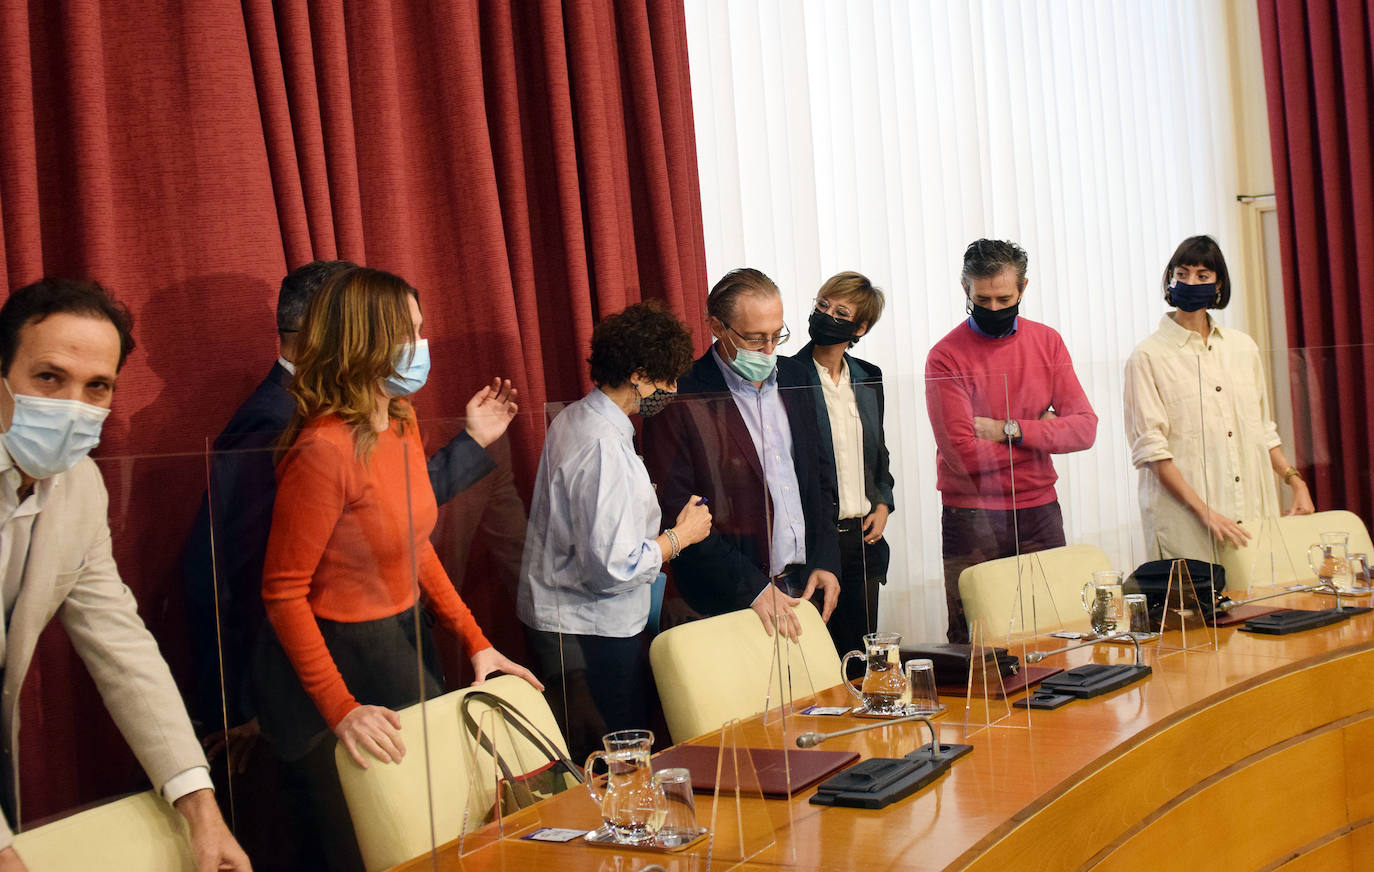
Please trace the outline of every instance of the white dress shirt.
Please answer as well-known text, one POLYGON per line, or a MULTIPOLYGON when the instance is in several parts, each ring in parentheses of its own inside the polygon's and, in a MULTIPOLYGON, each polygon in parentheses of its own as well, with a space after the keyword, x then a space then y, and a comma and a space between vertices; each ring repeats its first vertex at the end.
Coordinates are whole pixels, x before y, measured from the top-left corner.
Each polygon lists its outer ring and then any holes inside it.
POLYGON ((813 358, 821 383, 831 433, 838 485, 838 519, 864 518, 872 509, 865 492, 863 440, 862 425, 847 363, 842 357, 838 383, 833 380, 829 370, 813 358))
POLYGON ((1164 487, 1150 463, 1171 458, 1187 482, 1212 509, 1250 528, 1258 536, 1262 520, 1279 514, 1279 501, 1268 450, 1281 444, 1269 405, 1260 352, 1255 342, 1244 332, 1212 324, 1208 339, 1178 324, 1166 313, 1157 331, 1138 345, 1125 366, 1125 422, 1133 464, 1140 472, 1139 497, 1148 553, 1155 558, 1213 559, 1213 542, 1204 524, 1164 487))

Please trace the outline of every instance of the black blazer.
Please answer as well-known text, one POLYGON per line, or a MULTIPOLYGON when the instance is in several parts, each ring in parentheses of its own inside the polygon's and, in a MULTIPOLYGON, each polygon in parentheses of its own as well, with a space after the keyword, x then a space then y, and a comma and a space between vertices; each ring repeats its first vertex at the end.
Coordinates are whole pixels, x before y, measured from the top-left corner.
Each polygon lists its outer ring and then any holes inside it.
MULTIPOLYGON (((876 365, 851 356, 847 353, 843 356, 848 366, 862 429, 865 494, 872 505, 885 504, 890 510, 895 509, 893 490, 895 480, 890 471, 889 454, 885 441, 884 424, 885 404, 881 370, 876 365)), ((821 446, 827 455, 834 458, 833 437, 827 410, 822 398, 817 404, 821 446)), ((810 383, 820 388, 820 378, 813 361, 814 343, 808 342, 793 358, 805 367, 810 383)))
MULTIPOLYGON (((692 609, 710 616, 748 607, 769 582, 768 567, 771 540, 764 475, 755 445, 709 349, 678 382, 678 396, 658 415, 645 420, 643 432, 645 463, 656 486, 665 526, 669 526, 692 493, 706 497, 713 516, 712 533, 700 543, 687 547, 670 566, 679 589, 692 609)), ((778 381, 791 430, 794 464, 806 524, 806 573, 821 568, 839 574, 839 553, 834 521, 835 506, 834 473, 825 471, 831 453, 821 451, 815 393, 798 362, 785 357, 778 360, 778 381)))
MULTIPOLYGON (((251 718, 254 713, 246 692, 246 674, 253 643, 265 617, 261 601, 261 580, 276 491, 274 449, 292 417, 296 402, 286 388, 292 376, 279 362, 237 410, 213 444, 208 487, 183 554, 183 576, 196 681, 194 715, 211 731, 219 722, 220 657, 222 653, 226 699, 232 727, 251 718), (216 599, 220 647, 216 647, 216 599), (213 550, 211 543, 211 506, 213 510, 213 550)), ((440 505, 494 469, 493 460, 463 431, 428 460, 428 473, 440 505)))

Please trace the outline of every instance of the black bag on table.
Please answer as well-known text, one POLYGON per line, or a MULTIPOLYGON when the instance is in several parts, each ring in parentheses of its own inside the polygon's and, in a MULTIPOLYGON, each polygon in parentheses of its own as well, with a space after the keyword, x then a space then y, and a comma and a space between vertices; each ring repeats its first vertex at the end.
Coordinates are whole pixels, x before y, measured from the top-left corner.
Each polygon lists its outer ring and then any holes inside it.
MULTIPOLYGON (((944 643, 904 646, 899 650, 902 663, 912 659, 922 658, 931 660, 937 685, 947 686, 967 683, 974 647, 968 644, 944 643)), ((985 662, 991 671, 993 664, 1004 679, 1017 673, 1019 669, 1019 658, 1009 653, 1006 647, 983 647, 985 662)))
MULTIPOLYGON (((1157 624, 1163 617, 1170 576, 1176 559, 1147 561, 1137 568, 1123 583, 1123 593, 1141 593, 1146 596, 1151 621, 1157 624)), ((1214 619, 1217 606, 1230 600, 1224 594, 1226 584, 1224 567, 1200 560, 1184 559, 1203 614, 1203 619, 1210 622, 1214 619), (1209 583, 1212 591, 1209 601, 1209 583)), ((1173 601, 1178 602, 1179 592, 1173 592, 1173 601)))

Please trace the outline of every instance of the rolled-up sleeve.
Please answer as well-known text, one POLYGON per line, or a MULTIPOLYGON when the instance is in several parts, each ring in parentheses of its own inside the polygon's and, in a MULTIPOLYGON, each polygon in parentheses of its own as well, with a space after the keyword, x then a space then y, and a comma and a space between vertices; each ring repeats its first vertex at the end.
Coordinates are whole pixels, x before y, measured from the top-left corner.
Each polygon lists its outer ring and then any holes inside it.
POLYGON ((1160 393, 1148 355, 1136 351, 1128 360, 1125 367, 1124 392, 1124 419, 1126 434, 1131 447, 1131 461, 1134 467, 1141 468, 1153 462, 1173 458, 1168 441, 1170 426, 1167 409, 1160 393))
POLYGON ((1263 363, 1257 349, 1252 358, 1252 364, 1254 383, 1257 387, 1260 413, 1261 437, 1264 449, 1268 451, 1283 444, 1273 416, 1273 410, 1270 403, 1263 363))

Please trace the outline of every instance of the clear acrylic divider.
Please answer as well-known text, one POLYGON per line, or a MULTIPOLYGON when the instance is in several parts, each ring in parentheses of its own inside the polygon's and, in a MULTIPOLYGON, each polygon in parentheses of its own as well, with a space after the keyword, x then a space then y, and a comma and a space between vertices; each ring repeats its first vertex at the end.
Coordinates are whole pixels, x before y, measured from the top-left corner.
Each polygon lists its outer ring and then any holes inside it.
MULTIPOLYGON (((162 785, 150 779, 168 779, 179 770, 156 770, 198 764, 200 737, 224 729, 223 689, 218 677, 212 590, 205 592, 210 617, 198 637, 187 620, 187 593, 181 560, 185 534, 204 487, 206 460, 203 444, 163 454, 102 454, 52 478, 35 482, 29 498, 40 502, 31 526, 25 579, 6 619, 6 665, 13 690, 18 739, 3 770, 15 783, 3 788, 8 821, 16 834, 137 794, 152 791, 147 799, 178 842, 167 847, 188 863, 191 855, 185 819, 157 795, 162 785), (156 767, 150 777, 124 736, 142 737, 144 757, 156 767), (45 564, 50 572, 47 589, 35 571, 45 564), (88 510, 102 506, 105 517, 91 517, 88 510), (49 549, 40 563, 36 556, 44 545, 49 549), (156 723, 144 723, 150 707, 156 723)), ((234 811, 226 789, 217 794, 227 821, 234 811)), ((146 845, 151 857, 164 846, 146 845)))
MULTIPOLYGON (((1015 400, 1009 393, 1009 374, 998 370, 948 373, 926 380, 927 408, 935 435, 938 482, 942 491, 942 547, 952 647, 936 644, 930 654, 948 708, 959 707, 965 737, 993 726, 1025 728, 1029 723, 1025 712, 1008 707, 1014 671, 1043 629, 1039 615, 1055 610, 1049 591, 1034 562, 1021 553, 1017 526, 1023 513, 1018 511, 1020 470, 1029 454, 1017 443, 1006 422, 1015 420, 1015 400)), ((908 649, 912 657, 922 657, 922 645, 908 649)))
MULTIPOLYGON (((533 602, 522 581, 530 511, 525 495, 531 491, 547 428, 544 408, 514 414, 503 430, 491 419, 445 419, 428 422, 424 434, 439 510, 432 539, 437 559, 490 643, 509 663, 473 687, 474 674, 462 637, 443 632, 436 634, 451 692, 431 723, 432 753, 459 768, 442 776, 463 781, 462 808, 436 804, 434 812, 439 857, 454 849, 461 857, 507 839, 522 837, 543 823, 558 828, 568 817, 589 817, 590 798, 577 783, 585 753, 579 755, 568 730, 582 722, 581 695, 569 693, 564 680, 575 643, 564 643, 561 601, 543 601, 540 609, 525 607, 533 602), (540 693, 519 672, 526 669, 545 687, 540 693)), ((585 664, 576 663, 577 687, 585 688, 585 664)), ((604 729, 596 728, 597 748, 604 729)))
POLYGON ((228 783, 235 800, 234 830, 258 868, 307 868, 338 863, 380 868, 434 852, 433 802, 437 772, 429 744, 430 723, 444 689, 444 669, 435 645, 435 625, 453 631, 470 620, 429 544, 436 505, 419 427, 407 405, 396 404, 391 429, 378 434, 333 417, 308 422, 295 433, 222 435, 210 459, 207 507, 219 652, 230 731, 228 783))
POLYGON ((278 837, 266 809, 288 807, 290 775, 273 743, 263 733, 258 710, 260 697, 252 666, 270 631, 262 598, 262 579, 276 491, 275 446, 283 435, 279 432, 253 432, 215 441, 202 461, 206 485, 201 506, 184 551, 188 625, 193 639, 192 655, 198 666, 191 696, 202 706, 207 689, 214 693, 214 729, 201 729, 222 809, 228 799, 226 821, 254 864, 272 868, 274 852, 286 862, 304 862, 321 855, 318 839, 308 839, 305 834, 278 837))
POLYGON ((531 783, 548 762, 537 753, 528 742, 522 741, 501 708, 484 706, 475 718, 475 731, 466 736, 463 746, 468 776, 469 793, 459 840, 459 857, 465 857, 505 839, 516 838, 529 833, 541 825, 543 807, 539 788, 548 789, 553 785, 531 783))
MULTIPOLYGON (((1374 552, 1369 530, 1374 507, 1374 485, 1371 481, 1371 457, 1368 448, 1371 413, 1366 402, 1349 402, 1331 388, 1367 369, 1367 361, 1374 358, 1374 344, 1295 348, 1274 366, 1286 364, 1288 381, 1276 387, 1277 407, 1292 414, 1281 416, 1282 457, 1265 457, 1278 493, 1269 503, 1276 514, 1273 541, 1256 548, 1254 579, 1271 582, 1266 594, 1325 584, 1339 589, 1343 606, 1363 607, 1373 605, 1367 571, 1374 552), (1301 491, 1305 491, 1317 510, 1316 514, 1296 514, 1301 491)), ((1287 603, 1280 598, 1264 604, 1279 607, 1287 603)))
MULTIPOLYGON (((775 811, 763 789, 751 749, 750 735, 754 732, 738 719, 725 722, 719 734, 718 754, 710 810, 705 814, 709 824, 707 868, 732 869, 776 845, 775 811)), ((788 797, 782 800, 789 810, 791 805, 788 797)))
POLYGON ((1029 718, 1025 710, 1014 710, 1010 704, 1008 690, 992 646, 986 644, 982 622, 975 619, 970 628, 970 655, 964 702, 963 737, 965 743, 973 736, 995 726, 1010 726, 1030 728, 1029 718))

